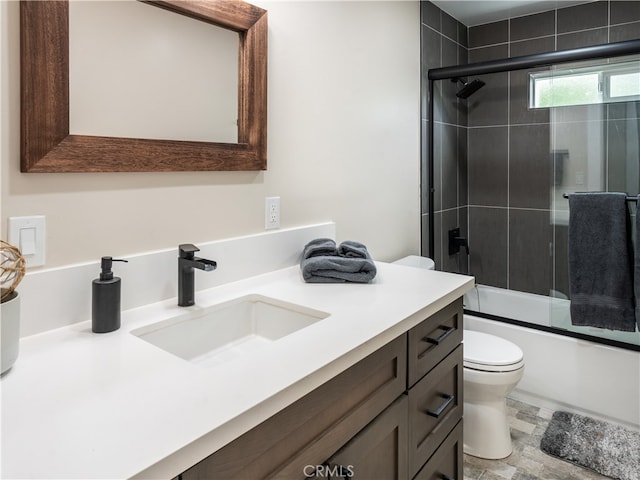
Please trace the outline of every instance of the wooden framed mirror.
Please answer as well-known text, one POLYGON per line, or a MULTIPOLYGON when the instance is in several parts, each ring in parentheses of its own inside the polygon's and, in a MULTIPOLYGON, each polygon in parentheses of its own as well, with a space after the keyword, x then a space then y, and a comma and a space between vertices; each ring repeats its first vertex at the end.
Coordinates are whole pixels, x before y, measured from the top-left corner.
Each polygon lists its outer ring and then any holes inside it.
POLYGON ((21 0, 20 12, 21 34, 21 172, 148 172, 171 171, 219 171, 266 170, 267 132, 267 11, 240 0, 142 0, 143 2, 239 33, 238 94, 238 143, 225 143, 78 135, 69 134, 69 6, 67 0, 55 1, 21 0))

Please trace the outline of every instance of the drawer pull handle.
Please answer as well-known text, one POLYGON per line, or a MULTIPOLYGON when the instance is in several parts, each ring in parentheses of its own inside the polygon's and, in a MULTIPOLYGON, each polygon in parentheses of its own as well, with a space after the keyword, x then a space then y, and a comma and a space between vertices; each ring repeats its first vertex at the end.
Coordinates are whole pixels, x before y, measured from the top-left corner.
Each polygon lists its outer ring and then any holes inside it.
POLYGON ((442 325, 437 328, 445 330, 444 331, 441 335, 436 338, 426 337, 422 340, 435 345, 438 345, 455 330, 455 327, 451 327, 443 326, 442 325))
POLYGON ((431 416, 437 418, 441 415, 444 411, 455 399, 455 395, 441 394, 441 396, 445 401, 435 410, 427 410, 426 413, 431 416))

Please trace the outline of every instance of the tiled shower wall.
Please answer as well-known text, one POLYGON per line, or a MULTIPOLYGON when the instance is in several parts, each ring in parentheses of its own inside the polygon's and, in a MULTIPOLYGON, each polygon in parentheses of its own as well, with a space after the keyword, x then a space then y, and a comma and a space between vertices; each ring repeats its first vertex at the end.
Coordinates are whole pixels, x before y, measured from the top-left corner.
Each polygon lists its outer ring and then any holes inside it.
MULTIPOLYGON (((487 85, 465 101, 454 100, 455 90, 436 95, 435 218, 436 229, 435 258, 438 270, 473 273, 478 283, 546 295, 553 289, 567 294, 566 225, 553 221, 552 203, 555 171, 553 159, 554 135, 563 135, 562 124, 552 125, 549 110, 529 110, 528 105, 528 71, 516 71, 479 76, 487 85), (458 225, 470 244, 470 257, 463 252, 449 257, 447 246, 448 230, 458 225), (451 109, 457 112, 456 122, 445 113, 451 109)), ((599 1, 468 28, 468 63, 518 56, 640 38, 640 1, 599 1)), ((423 65, 432 69, 436 61, 429 57, 438 48, 431 43, 438 38, 428 19, 448 16, 429 3, 423 2, 422 14, 423 44, 423 65)), ((606 126, 618 121, 619 105, 596 107, 605 132, 617 130, 606 126)), ((428 253, 428 233, 427 204, 423 201, 423 255, 428 253)), ((578 120, 591 107, 573 107, 562 112, 563 116, 578 120)), ((607 149, 613 151, 618 148, 614 138, 608 138, 607 149)), ((452 57, 439 58, 442 66, 452 64, 452 57)), ((452 88, 448 81, 440 81, 442 88, 452 88)), ((425 163, 427 142, 425 138, 423 159, 425 163)), ((459 49, 459 63, 465 63, 459 49)), ((446 35, 440 32, 441 46, 446 35)), ((424 114, 423 126, 428 120, 424 114)))
MULTIPOLYGON (((452 228, 459 225, 466 237, 468 193, 467 182, 467 121, 466 102, 457 100, 455 93, 459 87, 447 80, 435 83, 434 165, 435 173, 434 183, 435 189, 434 207, 435 211, 435 261, 439 270, 466 272, 467 266, 466 258, 448 255, 446 242, 441 242, 443 221, 452 228)), ((427 167, 429 125, 427 97, 427 71, 430 69, 467 63, 468 54, 467 27, 429 2, 421 2, 422 31, 422 74, 423 78, 422 115, 422 246, 424 255, 428 255, 428 186, 427 167)))

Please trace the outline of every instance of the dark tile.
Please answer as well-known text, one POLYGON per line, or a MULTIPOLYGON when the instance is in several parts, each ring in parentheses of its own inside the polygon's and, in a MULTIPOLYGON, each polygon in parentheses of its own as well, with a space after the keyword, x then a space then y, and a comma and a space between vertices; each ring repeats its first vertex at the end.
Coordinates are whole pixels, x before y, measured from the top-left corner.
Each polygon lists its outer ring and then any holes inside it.
POLYGON ((550 116, 550 112, 548 108, 530 108, 529 104, 530 98, 529 92, 530 86, 530 75, 534 71, 512 71, 510 74, 510 91, 509 114, 510 124, 520 124, 549 123, 550 116))
POLYGON ((553 240, 549 210, 524 210, 509 208, 509 289, 544 295, 548 295, 552 286, 552 259, 549 246, 553 240))
POLYGON ((638 159, 640 158, 640 145, 638 142, 638 119, 634 121, 624 120, 609 120, 606 124, 607 139, 606 143, 607 147, 607 170, 608 190, 625 192, 629 195, 638 195, 639 191, 638 179, 639 175, 638 159))
POLYGON ((441 10, 432 3, 428 1, 421 1, 421 22, 426 25, 430 26, 438 32, 442 31, 441 30, 441 10))
POLYGON ((421 153, 421 205, 422 211, 420 212, 424 214, 428 213, 429 204, 428 187, 428 160, 429 150, 428 146, 429 128, 429 122, 426 120, 422 120, 421 123, 422 127, 421 136, 421 140, 423 147, 421 153))
POLYGON ((556 153, 562 153, 566 170, 562 171, 556 164, 556 187, 559 191, 566 192, 590 190, 605 190, 605 181, 604 168, 606 160, 605 142, 606 122, 598 120, 601 105, 594 105, 594 109, 576 107, 556 109, 558 111, 562 110, 566 119, 571 119, 576 113, 582 113, 582 120, 574 121, 562 121, 562 119, 554 123, 553 135, 555 144, 553 148, 556 153), (594 170, 590 165, 600 165, 603 167, 594 170), (562 174, 562 180, 557 179, 562 174))
POLYGON ((550 124, 540 124, 538 125, 514 126, 510 127, 509 144, 509 207, 548 209, 550 200, 550 191, 553 179, 550 155, 550 124))
POLYGON ((510 45, 510 56, 513 57, 549 52, 553 52, 555 49, 555 36, 548 36, 529 40, 512 42, 510 45))
POLYGON ((458 21, 458 43, 464 47, 468 47, 468 27, 462 23, 458 21))
POLYGON ((621 25, 611 26, 610 29, 609 41, 612 43, 615 42, 630 40, 640 39, 640 22, 635 22, 621 25))
MULTIPOLYGON (((448 241, 449 235, 449 230, 456 228, 461 227, 458 213, 458 209, 453 209, 442 213, 442 219, 441 236, 440 240, 442 247, 442 252, 441 254, 442 260, 441 264, 442 266, 441 270, 456 273, 461 273, 460 270, 461 257, 465 257, 466 261, 466 252, 463 247, 458 254, 449 255, 448 241)), ((462 228, 461 230, 461 237, 462 235, 462 228)))
POLYGON ((608 13, 608 2, 604 1, 599 1, 558 9, 557 12, 557 34, 572 32, 599 27, 607 25, 608 13))
MULTIPOLYGON (((456 97, 457 87, 455 83, 445 79, 438 82, 442 93, 441 112, 441 117, 435 119, 451 124, 458 124, 458 97, 456 97)), ((447 38, 442 38, 442 66, 458 65, 458 45, 447 38)))
POLYGON ((444 104, 445 102, 450 103, 454 100, 451 97, 450 87, 445 80, 434 81, 434 94, 433 92, 434 110, 433 114, 436 122, 442 122, 444 117, 446 114, 445 109, 450 109, 451 107, 444 104))
POLYGON ((509 79, 509 74, 506 72, 483 75, 475 78, 485 81, 485 86, 476 92, 466 100, 468 120, 469 126, 482 126, 507 125, 509 113, 508 89, 509 79))
MULTIPOLYGON (((640 3, 636 0, 629 1, 629 0, 620 1, 616 0, 612 0, 610 3, 610 25, 613 25, 621 23, 626 23, 636 21, 640 21, 640 3)), ((636 32, 640 32, 640 30, 636 30, 636 32)))
POLYGON ((438 212, 442 210, 442 181, 443 159, 443 144, 442 139, 444 127, 442 123, 437 122, 434 126, 434 211, 438 212))
POLYGON ((458 45, 454 41, 449 39, 445 37, 446 38, 442 38, 442 67, 453 66, 458 65, 458 45))
POLYGON ((424 68, 428 69, 435 68, 439 68, 441 65, 441 35, 428 27, 422 26, 422 55, 421 62, 424 68))
POLYGON ((503 288, 507 288, 507 208, 499 208, 469 207, 469 242, 470 254, 469 258, 470 268, 470 274, 476 276, 476 283, 503 288))
POLYGON ((468 155, 467 151, 468 133, 468 129, 465 127, 458 127, 458 176, 459 174, 458 183, 458 201, 460 206, 468 205, 468 155))
MULTIPOLYGON (((510 93, 509 114, 510 124, 549 123, 549 109, 531 109, 529 106, 529 100, 530 74, 543 69, 538 69, 534 70, 517 70, 510 72, 510 93)), ((555 41, 554 37, 544 37, 527 41, 515 42, 511 44, 511 48, 512 56, 518 56, 546 52, 554 50, 555 41)))
POLYGON ((442 230, 443 232, 442 223, 442 212, 436 212, 434 215, 434 257, 433 259, 436 265, 436 270, 442 270, 443 261, 442 248, 442 230))
MULTIPOLYGON (((461 236, 468 239, 468 207, 458 208, 458 223, 461 232, 461 236)), ((458 273, 468 274, 469 270, 469 255, 467 255, 465 250, 464 254, 458 255, 458 273)))
POLYGON ((456 208, 458 205, 458 173, 459 169, 458 156, 458 128, 453 125, 442 125, 441 132, 441 150, 442 154, 441 163, 441 181, 440 185, 441 191, 441 210, 456 208))
POLYGON ((466 47, 458 45, 458 64, 460 65, 464 65, 468 64, 468 50, 466 47))
MULTIPOLYGON (((441 64, 441 35, 427 27, 422 26, 421 66, 423 83, 424 87, 422 93, 426 100, 427 92, 427 80, 428 70, 435 68, 440 68, 441 64)), ((422 106, 423 108, 421 113, 424 119, 428 117, 428 101, 423 101, 422 106)), ((438 111, 441 108, 437 100, 435 107, 438 111)), ((436 82, 435 86, 440 83, 436 82)), ((436 100, 438 97, 435 94, 436 100)))
POLYGON ((450 39, 456 42, 458 41, 458 21, 447 13, 442 10, 441 17, 441 33, 450 39))
MULTIPOLYGON (((588 105, 579 105, 569 106, 552 109, 553 122, 556 124, 556 128, 562 128, 567 123, 574 123, 579 126, 587 124, 584 122, 593 122, 606 120, 606 115, 607 109, 605 104, 590 104, 588 105)), ((584 143, 584 138, 588 138, 583 127, 577 129, 578 135, 582 135, 582 140, 580 137, 574 138, 565 143, 577 142, 575 141, 584 143)), ((565 137, 559 137, 555 137, 566 139, 565 137)))
POLYGON ((469 63, 484 62, 484 61, 507 58, 509 51, 507 44, 501 44, 488 47, 474 48, 469 48, 469 63))
POLYGON ((607 119, 611 120, 616 119, 640 118, 640 101, 635 101, 633 102, 622 102, 609 104, 607 107, 608 110, 607 115, 607 119))
MULTIPOLYGON (((428 220, 429 218, 428 214, 422 214, 421 217, 421 255, 425 256, 429 256, 429 224, 428 220)), ((440 270, 438 262, 436 263, 436 269, 440 270)))
POLYGON ((557 50, 563 50, 583 47, 597 45, 606 44, 608 39, 608 28, 600 28, 598 29, 589 30, 573 33, 563 34, 557 36, 557 50))
POLYGON ((478 47, 508 42, 509 38, 508 20, 502 20, 502 21, 476 26, 470 27, 468 32, 469 38, 469 47, 478 47))
MULTIPOLYGON (((468 126, 468 100, 459 99, 457 104, 458 116, 458 120, 457 124, 460 126, 468 126)), ((459 83, 458 86, 462 86, 459 83)))
POLYGON ((510 42, 521 40, 536 38, 555 34, 555 12, 551 10, 546 12, 514 18, 510 19, 510 42))
POLYGON ((469 128, 468 133, 468 165, 469 205, 507 207, 508 172, 508 134, 507 127, 489 127, 487 128, 469 128))
POLYGON ((421 119, 427 119, 429 114, 429 106, 428 83, 428 70, 423 64, 421 67, 421 76, 420 103, 421 109, 420 111, 421 119))

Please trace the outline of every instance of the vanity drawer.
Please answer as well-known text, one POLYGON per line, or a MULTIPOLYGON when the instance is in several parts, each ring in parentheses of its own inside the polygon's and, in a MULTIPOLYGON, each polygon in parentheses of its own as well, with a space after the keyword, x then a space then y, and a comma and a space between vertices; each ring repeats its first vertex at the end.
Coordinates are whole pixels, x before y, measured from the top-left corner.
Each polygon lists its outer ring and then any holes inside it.
POLYGON ((463 405, 463 356, 462 345, 460 345, 415 385, 409 392, 409 462, 411 476, 415 475, 435 451, 462 417, 463 405))
POLYGON ((419 472, 414 480, 463 480, 463 424, 460 420, 457 425, 451 433, 439 447, 423 468, 419 472))
POLYGON ((411 387, 434 367, 450 352, 462 342, 463 316, 463 310, 462 297, 453 302, 418 325, 408 331, 408 386, 411 387))
POLYGON ((285 478, 304 478, 305 466, 320 465, 353 437, 404 392, 406 384, 406 337, 402 335, 259 425, 183 473, 182 480, 191 480, 209 478, 240 479, 285 478))

